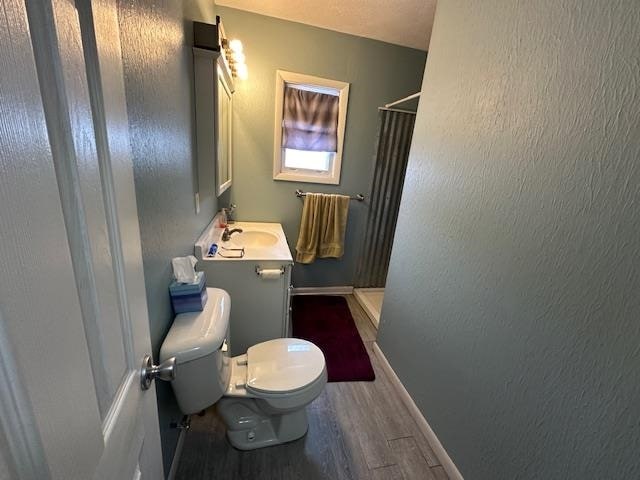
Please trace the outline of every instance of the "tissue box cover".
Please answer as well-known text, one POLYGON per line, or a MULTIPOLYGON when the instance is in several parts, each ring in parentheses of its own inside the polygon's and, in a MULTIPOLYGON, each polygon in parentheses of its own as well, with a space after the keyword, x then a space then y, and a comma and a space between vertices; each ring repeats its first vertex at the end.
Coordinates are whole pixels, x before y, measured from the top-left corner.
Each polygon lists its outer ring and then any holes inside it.
POLYGON ((175 314, 198 311, 202 311, 207 301, 207 294, 205 286, 206 280, 204 272, 196 272, 197 280, 193 283, 183 284, 174 280, 169 287, 172 304, 175 314))

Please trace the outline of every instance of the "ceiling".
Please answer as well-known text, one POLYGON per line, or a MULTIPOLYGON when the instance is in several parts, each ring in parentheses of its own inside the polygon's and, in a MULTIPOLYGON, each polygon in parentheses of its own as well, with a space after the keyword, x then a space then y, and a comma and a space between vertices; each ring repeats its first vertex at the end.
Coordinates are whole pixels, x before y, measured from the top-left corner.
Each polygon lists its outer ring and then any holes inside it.
POLYGON ((268 0, 216 0, 216 4, 278 18, 391 43, 427 51, 435 12, 436 0, 268 0))

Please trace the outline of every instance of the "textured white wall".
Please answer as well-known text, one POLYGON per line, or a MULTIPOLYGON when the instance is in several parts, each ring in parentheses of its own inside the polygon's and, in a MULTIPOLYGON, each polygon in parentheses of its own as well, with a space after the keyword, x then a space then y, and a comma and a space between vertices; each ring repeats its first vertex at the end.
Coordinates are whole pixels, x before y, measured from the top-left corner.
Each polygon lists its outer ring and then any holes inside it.
POLYGON ((610 2, 598 0, 482 1, 447 0, 438 4, 387 287, 379 338, 383 350, 464 476, 470 479, 565 479, 640 478, 640 70, 640 3, 636 0, 610 2))

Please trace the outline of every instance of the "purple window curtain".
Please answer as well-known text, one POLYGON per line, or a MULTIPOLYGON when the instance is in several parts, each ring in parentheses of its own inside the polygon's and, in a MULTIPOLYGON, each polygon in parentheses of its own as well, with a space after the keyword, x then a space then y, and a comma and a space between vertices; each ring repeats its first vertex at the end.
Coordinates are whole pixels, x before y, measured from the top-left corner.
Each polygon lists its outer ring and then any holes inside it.
POLYGON ((283 113, 283 147, 292 149, 312 151, 337 152, 337 136, 339 101, 339 96, 303 90, 285 85, 283 113))

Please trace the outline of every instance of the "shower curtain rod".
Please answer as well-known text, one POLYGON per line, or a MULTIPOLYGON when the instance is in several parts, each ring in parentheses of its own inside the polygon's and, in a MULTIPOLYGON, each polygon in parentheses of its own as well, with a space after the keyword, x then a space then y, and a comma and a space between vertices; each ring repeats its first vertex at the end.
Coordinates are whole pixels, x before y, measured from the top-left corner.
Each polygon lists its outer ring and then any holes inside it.
POLYGON ((387 104, 383 107, 388 108, 400 104, 413 99, 416 98, 420 97, 421 93, 422 92, 418 92, 416 93, 408 96, 390 103, 387 104))
POLYGON ((405 113, 415 115, 416 113, 417 112, 401 109, 390 108, 382 107, 378 107, 378 110, 381 111, 390 111, 394 112, 405 113))

